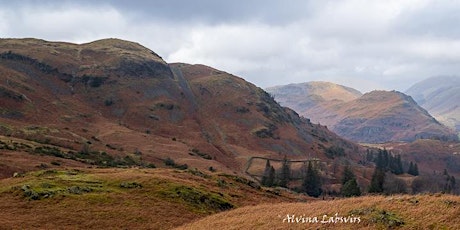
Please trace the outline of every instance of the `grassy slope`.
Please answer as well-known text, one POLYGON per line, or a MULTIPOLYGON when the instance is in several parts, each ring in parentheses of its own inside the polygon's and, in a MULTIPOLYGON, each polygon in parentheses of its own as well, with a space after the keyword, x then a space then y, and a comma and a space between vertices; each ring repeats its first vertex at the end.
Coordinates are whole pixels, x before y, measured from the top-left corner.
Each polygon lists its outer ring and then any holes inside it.
POLYGON ((460 213, 460 197, 448 195, 421 195, 413 196, 405 195, 388 197, 380 196, 375 196, 343 199, 339 200, 320 201, 308 203, 293 203, 269 204, 254 206, 249 206, 207 217, 194 223, 183 226, 177 229, 319 229, 394 229, 460 229, 460 223, 456 219, 460 213), (321 223, 324 214, 330 217, 334 217, 337 212, 338 216, 347 217, 351 216, 360 218, 361 222, 349 223, 331 223, 327 224, 317 223, 283 223, 283 219, 290 215, 309 217, 317 217, 321 223))
POLYGON ((296 195, 284 193, 280 195, 276 195, 268 190, 257 188, 246 179, 225 174, 210 173, 206 174, 195 170, 182 171, 166 169, 68 169, 66 170, 45 170, 27 173, 22 177, 9 178, 0 180, 0 226, 7 229, 11 228, 24 229, 36 228, 45 229, 69 228, 94 229, 169 229, 223 210, 266 202, 274 203, 299 200, 304 198, 296 195))

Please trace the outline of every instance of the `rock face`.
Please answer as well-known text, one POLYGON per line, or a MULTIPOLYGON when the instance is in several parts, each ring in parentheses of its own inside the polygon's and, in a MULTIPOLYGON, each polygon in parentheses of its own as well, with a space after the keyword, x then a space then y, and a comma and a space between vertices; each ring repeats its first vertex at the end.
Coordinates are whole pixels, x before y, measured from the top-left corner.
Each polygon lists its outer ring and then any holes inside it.
POLYGON ((380 143, 394 141, 412 141, 418 139, 427 139, 456 140, 457 138, 453 132, 446 127, 442 125, 425 110, 419 106, 412 98, 402 93, 394 91, 372 91, 361 96, 355 91, 342 86, 316 87, 314 83, 306 83, 300 91, 298 85, 272 88, 266 89, 283 105, 287 106, 292 105, 300 115, 310 118, 314 122, 318 122, 325 125, 338 134, 348 139, 360 142, 373 143, 380 143), (331 88, 340 89, 335 91, 334 97, 326 97, 331 88))
POLYGON ((418 104, 427 110, 438 120, 445 125, 454 129, 460 134, 460 77, 456 76, 444 76, 440 77, 432 77, 415 84, 405 92, 409 95, 411 95, 418 104))
POLYGON ((299 158, 314 157, 325 158, 324 151, 331 146, 342 146, 354 158, 359 147, 342 139, 322 126, 313 124, 293 111, 282 107, 265 91, 233 75, 202 65, 168 64, 152 51, 136 43, 115 39, 106 39, 84 44, 73 44, 30 39, 0 39, 0 135, 57 146, 53 153, 60 156, 60 151, 80 151, 90 154, 106 160, 111 158, 104 154, 144 164, 164 165, 163 160, 170 158, 178 164, 207 169, 211 167, 218 170, 239 171, 250 156, 263 156, 299 158))

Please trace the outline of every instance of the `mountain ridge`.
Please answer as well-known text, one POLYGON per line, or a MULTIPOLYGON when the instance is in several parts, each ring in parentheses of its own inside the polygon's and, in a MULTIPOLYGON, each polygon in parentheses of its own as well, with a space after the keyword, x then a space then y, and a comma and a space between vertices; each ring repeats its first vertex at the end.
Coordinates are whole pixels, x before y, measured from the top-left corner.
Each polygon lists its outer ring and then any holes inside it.
MULTIPOLYGON (((436 120, 424 109, 419 106, 411 97, 400 92, 394 91, 387 91, 377 90, 366 93, 349 100, 311 100, 310 98, 302 99, 295 91, 293 96, 290 95, 290 86, 286 86, 283 92, 283 86, 276 88, 267 88, 269 92, 274 94, 276 99, 284 106, 291 106, 298 109, 297 111, 302 115, 310 118, 313 122, 317 122, 327 126, 340 135, 349 139, 360 142, 378 143, 396 141, 412 141, 419 138, 431 138, 447 140, 458 140, 451 131, 444 127, 436 120), (291 103, 293 99, 298 100, 296 103, 291 103), (298 104, 305 106, 299 108, 298 104)), ((314 90, 311 90, 313 96, 315 96, 314 90)), ((344 91, 338 93, 338 98, 344 91)), ((311 83, 310 87, 315 87, 311 83)), ((338 85, 335 87, 344 87, 338 85)))

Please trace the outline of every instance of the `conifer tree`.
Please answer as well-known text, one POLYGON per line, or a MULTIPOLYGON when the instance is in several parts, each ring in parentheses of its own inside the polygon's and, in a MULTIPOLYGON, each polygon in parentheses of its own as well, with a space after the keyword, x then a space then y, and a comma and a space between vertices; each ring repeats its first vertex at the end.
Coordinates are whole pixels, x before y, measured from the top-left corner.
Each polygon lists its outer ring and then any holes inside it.
POLYGON ((401 155, 398 154, 396 157, 396 171, 395 169, 396 173, 394 174, 399 175, 404 173, 404 172, 402 164, 401 155))
POLYGON ((450 180, 451 188, 452 188, 451 193, 455 194, 456 192, 456 180, 454 176, 451 176, 450 180))
POLYGON ((286 155, 283 160, 282 165, 281 171, 279 177, 279 181, 278 185, 282 187, 286 187, 286 189, 290 180, 290 165, 289 160, 288 162, 286 155))
POLYGON ((346 166, 343 173, 342 182, 341 194, 346 197, 359 196, 361 195, 361 191, 357 183, 356 178, 353 172, 349 167, 350 166, 346 166))
POLYGON ((419 174, 418 167, 416 163, 410 162, 409 168, 407 172, 409 174, 414 176, 418 176, 419 174))
POLYGON ((269 187, 273 186, 274 184, 275 175, 275 171, 273 167, 273 166, 270 165, 270 161, 268 160, 267 159, 263 176, 261 181, 262 185, 269 187))
POLYGON ((388 152, 385 148, 384 150, 379 149, 375 163, 376 163, 376 167, 385 171, 387 171, 387 170, 389 166, 390 161, 389 157, 388 152))
POLYGON ((414 170, 414 166, 412 160, 409 164, 409 166, 407 172, 408 174, 412 175, 414 170))
POLYGON ((318 197, 320 196, 322 192, 321 185, 321 179, 319 175, 319 173, 317 169, 313 167, 313 166, 310 160, 307 167, 307 171, 302 185, 303 190, 310 196, 314 197, 318 197))
POLYGON ((353 179, 348 181, 342 186, 341 193, 342 195, 346 197, 360 196, 361 195, 361 191, 357 183, 356 179, 353 179))
POLYGON ((398 175, 402 174, 404 172, 402 166, 401 156, 399 154, 395 156, 392 156, 390 153, 389 158, 389 169, 393 174, 398 175))
POLYGON ((353 172, 348 165, 347 165, 344 170, 341 182, 342 184, 343 185, 350 180, 355 179, 355 176, 353 172))
POLYGON ((268 183, 268 186, 275 186, 275 170, 273 166, 271 166, 270 169, 269 175, 267 183, 268 183))
POLYGON ((455 178, 454 176, 450 176, 445 168, 444 171, 443 176, 444 176, 446 181, 442 192, 445 193, 454 193, 456 185, 455 178))
POLYGON ((383 156, 383 167, 385 170, 386 171, 388 170, 390 161, 390 156, 387 150, 384 148, 383 152, 382 150, 383 156))
POLYGON ((368 190, 369 193, 382 193, 383 191, 383 186, 385 178, 385 171, 382 169, 376 168, 372 176, 371 183, 368 190))
POLYGON ((368 149, 366 151, 366 159, 368 162, 372 162, 374 159, 374 155, 372 151, 368 149))

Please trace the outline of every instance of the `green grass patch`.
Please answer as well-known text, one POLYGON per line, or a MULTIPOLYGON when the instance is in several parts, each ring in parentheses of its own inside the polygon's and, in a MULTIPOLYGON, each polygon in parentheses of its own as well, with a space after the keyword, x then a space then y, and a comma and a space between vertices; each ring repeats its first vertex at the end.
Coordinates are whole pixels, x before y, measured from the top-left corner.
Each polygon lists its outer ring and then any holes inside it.
POLYGON ((90 175, 77 170, 60 171, 56 170, 45 170, 31 173, 25 177, 26 179, 19 184, 13 186, 11 190, 15 193, 22 194, 24 198, 31 200, 38 200, 56 197, 56 196, 81 195, 89 193, 103 193, 113 191, 115 190, 105 182, 98 180, 96 180, 90 175))
MULTIPOLYGON (((75 199, 94 204, 106 204, 112 202, 117 202, 116 197, 135 194, 145 197, 149 199, 158 200, 180 205, 191 212, 199 214, 209 214, 234 208, 236 206, 231 203, 231 197, 224 192, 214 191, 205 186, 195 186, 181 183, 173 182, 167 179, 162 179, 154 177, 146 177, 146 178, 117 176, 112 179, 108 177, 75 169, 76 170, 43 170, 27 173, 22 177, 13 179, 7 186, 0 187, 0 191, 5 192, 32 202, 39 200, 66 199, 75 199)), ((180 171, 182 173, 195 175, 197 177, 210 178, 211 176, 201 173, 196 170, 190 170, 190 172, 180 171)), ((136 202, 131 205, 137 205, 136 202)))
POLYGON ((188 169, 188 165, 186 164, 178 164, 172 159, 168 157, 169 158, 164 159, 163 162, 166 166, 169 166, 177 169, 184 170, 188 169))
POLYGON ((205 191, 201 189, 189 186, 170 183, 163 183, 160 190, 158 190, 158 193, 162 198, 167 199, 173 202, 178 202, 182 203, 191 208, 192 211, 199 213, 215 213, 213 212, 228 210, 234 208, 234 205, 227 200, 223 194, 210 191, 205 191))
POLYGON ((208 160, 212 160, 212 156, 209 155, 209 154, 201 152, 201 151, 195 148, 191 149, 191 155, 195 155, 199 156, 204 159, 208 160))
POLYGON ((7 136, 9 136, 13 133, 14 129, 14 128, 7 124, 1 123, 0 124, 0 134, 7 136))
POLYGON ((6 141, 0 140, 0 149, 10 150, 14 151, 19 150, 24 150, 26 151, 32 149, 32 148, 30 145, 13 141, 6 141))
POLYGON ((349 212, 349 215, 360 216, 362 220, 367 221, 370 223, 375 224, 380 227, 384 228, 389 229, 402 226, 406 223, 405 222, 402 217, 398 216, 396 213, 388 211, 375 208, 371 207, 373 208, 370 208, 356 209, 349 212))
MULTIPOLYGON (((219 174, 219 176, 233 180, 235 182, 239 183, 243 185, 248 186, 255 189, 261 189, 261 186, 257 183, 251 180, 249 180, 245 178, 239 176, 226 174, 219 174)), ((233 182, 230 183, 233 184, 233 182)))
MULTIPOLYGON (((141 162, 139 155, 128 155, 121 157, 114 156, 102 151, 81 151, 77 152, 73 151, 65 151, 58 147, 50 145, 43 145, 33 146, 23 143, 12 141, 0 140, 0 149, 3 149, 13 151, 23 151, 28 152, 32 154, 52 156, 65 159, 69 159, 101 167, 123 167, 138 166, 150 168, 155 168, 155 165, 147 162, 141 162)), ((185 165, 173 165, 181 169, 185 169, 189 166, 185 165)), ((35 127, 29 127, 29 129, 34 130, 35 127)), ((53 165, 58 165, 55 160, 53 165)), ((37 144, 42 143, 35 140, 37 144)), ((40 129, 39 127, 36 129, 40 129)))
POLYGON ((120 183, 120 188, 132 189, 135 188, 141 188, 143 187, 142 184, 141 184, 137 182, 124 182, 120 183))

